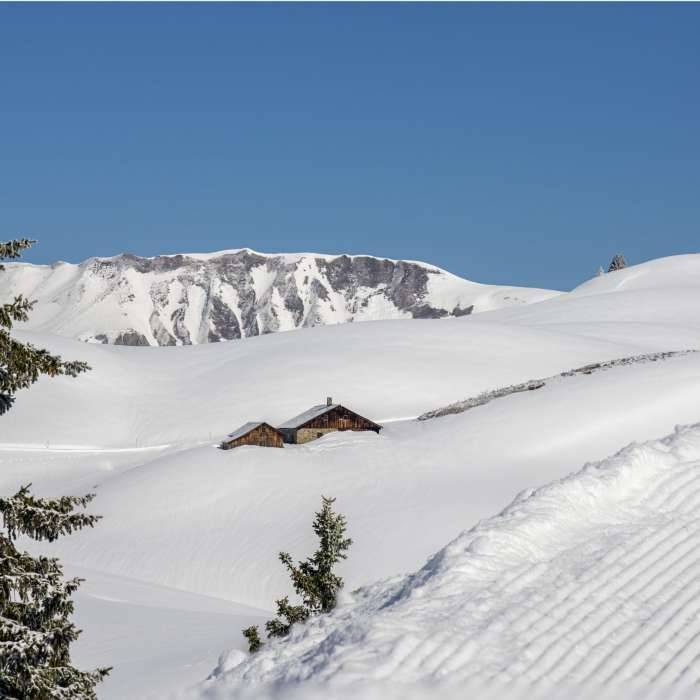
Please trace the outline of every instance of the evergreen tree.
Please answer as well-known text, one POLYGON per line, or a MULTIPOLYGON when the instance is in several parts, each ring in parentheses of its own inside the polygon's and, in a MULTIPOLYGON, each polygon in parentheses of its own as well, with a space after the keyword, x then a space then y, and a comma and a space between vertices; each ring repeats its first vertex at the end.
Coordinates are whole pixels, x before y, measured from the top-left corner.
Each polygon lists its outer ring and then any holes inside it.
POLYGON ((256 652, 262 645, 262 641, 260 640, 258 628, 257 626, 252 626, 243 630, 243 634, 248 641, 249 645, 249 652, 252 653, 256 652))
MULTIPOLYGON (((9 410, 14 402, 14 395, 18 390, 26 388, 38 380, 40 375, 56 376, 63 375, 74 376, 89 369, 85 362, 63 362, 61 357, 52 355, 43 349, 39 349, 28 343, 21 343, 11 338, 9 333, 15 322, 26 321, 34 303, 19 294, 11 302, 0 305, 0 416, 9 410)), ((8 242, 0 243, 0 260, 19 258, 23 250, 32 246, 34 242, 25 238, 8 242)), ((6 269, 0 263, 0 271, 6 269)))
MULTIPOLYGON (((80 634, 70 620, 73 610, 71 596, 79 585, 80 579, 64 580, 62 568, 57 559, 31 555, 16 548, 15 541, 21 535, 38 540, 54 541, 61 536, 94 524, 98 517, 75 511, 91 502, 92 496, 40 499, 30 495, 29 486, 24 486, 11 498, 0 498, 0 511, 4 531, 0 529, 0 697, 9 700, 91 700, 96 698, 95 687, 110 669, 82 672, 70 666, 69 646, 80 634)), ((12 302, 0 305, 0 415, 12 408, 16 391, 31 386, 41 376, 76 375, 89 369, 84 362, 68 362, 28 343, 20 343, 9 336, 14 323, 26 320, 34 303, 18 295, 12 302)), ((34 241, 23 239, 0 244, 0 260, 18 258, 34 241)))
POLYGON ((597 274, 599 276, 603 276, 605 273, 602 266, 599 266, 597 274))
MULTIPOLYGON (((288 570, 295 591, 301 600, 301 605, 291 605, 287 596, 276 601, 277 616, 266 623, 267 638, 287 636, 293 624, 307 621, 310 615, 329 612, 335 607, 338 593, 343 585, 343 579, 334 572, 335 565, 347 557, 346 553, 352 543, 352 539, 345 537, 347 524, 344 516, 334 512, 332 507, 336 499, 322 497, 322 509, 314 515, 313 529, 319 540, 319 547, 313 556, 295 565, 290 555, 284 551, 279 554, 279 558, 288 570)), ((256 651, 261 645, 258 634, 257 628, 248 628, 242 632, 249 642, 250 652, 256 651)))
POLYGON ((609 272, 617 271, 626 267, 626 262, 624 256, 619 254, 614 256, 609 266, 608 271, 609 272))
POLYGON ((86 507, 93 495, 38 500, 29 493, 29 486, 24 486, 11 498, 0 498, 0 510, 5 531, 0 531, 0 697, 15 700, 96 699, 95 687, 110 669, 104 669, 88 672, 79 671, 70 665, 69 646, 80 634, 70 619, 74 609, 71 596, 80 584, 80 579, 64 580, 62 568, 58 560, 41 556, 37 558, 16 549, 14 542, 19 534, 38 540, 54 541, 61 536, 94 524, 99 517, 74 511, 77 507, 86 507))
POLYGON ((333 570, 338 561, 346 559, 346 552, 352 543, 351 539, 345 537, 346 525, 345 517, 333 511, 332 506, 336 499, 322 497, 322 510, 316 513, 312 528, 319 539, 319 548, 313 556, 295 566, 289 554, 284 552, 279 555, 280 561, 286 566, 296 593, 301 597, 304 606, 311 613, 328 612, 335 607, 337 595, 344 582, 333 570))
POLYGON ((275 618, 267 622, 265 626, 269 638, 276 637, 283 637, 287 635, 291 629, 293 624, 305 622, 309 617, 311 612, 307 606, 303 605, 291 605, 287 596, 276 601, 277 610, 275 618))

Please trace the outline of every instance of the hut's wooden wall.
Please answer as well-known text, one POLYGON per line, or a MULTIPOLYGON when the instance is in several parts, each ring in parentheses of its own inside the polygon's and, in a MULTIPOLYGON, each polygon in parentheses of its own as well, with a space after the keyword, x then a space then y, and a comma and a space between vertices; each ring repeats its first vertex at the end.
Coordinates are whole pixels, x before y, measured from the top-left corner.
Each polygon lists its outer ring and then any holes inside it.
POLYGON ((306 427, 296 430, 296 444, 303 444, 317 439, 328 433, 338 432, 338 429, 333 427, 329 428, 321 428, 317 427, 313 428, 306 427))
POLYGON ((316 439, 327 433, 346 430, 361 431, 371 430, 376 432, 380 429, 376 424, 341 406, 336 408, 313 419, 295 431, 294 440, 297 444, 305 443, 316 439))
POLYGON ((374 423, 363 417, 341 406, 338 406, 332 410, 317 417, 304 425, 303 428, 310 429, 353 430, 373 430, 378 432, 378 428, 374 423))
POLYGON ((283 439, 280 433, 269 426, 264 424, 255 428, 247 434, 241 437, 231 441, 222 443, 222 449, 231 449, 245 445, 250 445, 283 448, 283 439))

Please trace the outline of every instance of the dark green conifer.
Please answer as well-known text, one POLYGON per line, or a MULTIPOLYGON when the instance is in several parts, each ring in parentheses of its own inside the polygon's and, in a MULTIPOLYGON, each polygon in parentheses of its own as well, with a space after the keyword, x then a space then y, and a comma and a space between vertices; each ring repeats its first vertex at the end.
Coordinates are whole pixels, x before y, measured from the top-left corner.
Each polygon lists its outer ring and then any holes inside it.
POLYGON ((251 626, 243 630, 243 635, 248 640, 249 648, 249 652, 252 653, 256 652, 263 644, 260 638, 258 628, 257 626, 251 626))
MULTIPOLYGON (((313 529, 319 540, 319 547, 313 556, 295 565, 290 555, 284 551, 279 554, 279 558, 288 570, 295 591, 301 600, 301 605, 291 605, 287 596, 276 601, 277 616, 266 623, 267 638, 287 636, 293 624, 304 622, 313 614, 329 612, 335 607, 338 593, 343 585, 343 579, 335 573, 334 568, 336 564, 347 557, 346 553, 352 543, 352 539, 345 537, 347 524, 344 516, 334 512, 332 507, 336 499, 322 497, 322 509, 314 516, 313 529)), ((254 651, 249 633, 252 628, 243 631, 249 642, 250 651, 254 651)), ((259 642, 255 650, 260 646, 259 642)))
POLYGON ((283 637, 287 635, 294 624, 298 623, 305 622, 311 614, 309 609, 304 605, 291 605, 287 596, 276 601, 277 610, 275 618, 267 622, 265 627, 269 638, 276 637, 283 637))
MULTIPOLYGON (((27 388, 37 381, 40 375, 56 376, 61 375, 74 376, 90 368, 83 362, 65 362, 58 356, 52 355, 45 350, 37 348, 29 343, 22 343, 12 339, 9 332, 16 322, 26 321, 34 303, 19 294, 11 302, 0 304, 0 416, 9 410, 14 402, 14 395, 18 390, 27 388)), ((32 246, 34 242, 28 239, 20 239, 7 242, 0 242, 0 260, 20 258, 22 251, 32 246)), ((5 270, 4 266, 0 263, 0 271, 5 270)))
POLYGON ((89 672, 80 671, 71 666, 69 648, 81 633, 70 620, 73 610, 72 595, 80 584, 81 579, 64 580, 62 568, 57 558, 34 557, 15 548, 15 539, 20 535, 51 542, 61 536, 95 524, 97 516, 76 512, 76 508, 85 507, 93 496, 40 499, 30 495, 29 486, 23 486, 12 498, 0 498, 0 511, 4 532, 0 530, 0 697, 15 700, 96 699, 95 687, 110 670, 104 668, 89 672))
MULTIPOLYGON (((80 579, 64 580, 62 568, 57 558, 36 557, 15 548, 17 536, 27 536, 33 539, 51 541, 87 526, 92 527, 99 517, 75 511, 88 505, 93 495, 42 499, 31 496, 28 484, 9 498, 0 498, 0 511, 3 529, 0 533, 0 697, 9 700, 92 700, 96 698, 95 687, 110 671, 104 668, 88 672, 79 671, 70 664, 69 646, 80 633, 70 620, 73 610, 72 595, 79 585, 80 579)), ((42 375, 76 375, 89 369, 84 362, 68 362, 28 343, 20 343, 9 336, 14 322, 25 321, 34 303, 18 295, 12 302, 0 305, 0 416, 11 408, 17 391, 31 386, 42 375)), ((0 259, 15 259, 34 242, 25 239, 0 243, 0 259)))
POLYGON ((319 547, 313 556, 295 566, 289 553, 283 552, 278 556, 287 569, 296 593, 301 597, 303 605, 311 614, 330 611, 335 607, 337 595, 343 584, 343 579, 333 572, 335 565, 340 561, 346 559, 346 552, 352 543, 352 539, 344 537, 347 525, 344 515, 334 513, 332 506, 336 499, 322 496, 322 510, 316 513, 312 527, 319 540, 319 547))

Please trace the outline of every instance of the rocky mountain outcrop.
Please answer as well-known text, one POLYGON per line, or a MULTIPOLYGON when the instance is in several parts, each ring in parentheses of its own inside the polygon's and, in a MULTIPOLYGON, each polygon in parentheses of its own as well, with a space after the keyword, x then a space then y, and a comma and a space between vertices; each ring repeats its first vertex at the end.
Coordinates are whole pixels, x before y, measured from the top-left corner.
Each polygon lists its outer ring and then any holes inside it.
POLYGON ((0 290, 8 294, 20 292, 39 301, 28 327, 87 341, 138 346, 195 344, 231 340, 309 326, 357 321, 402 318, 438 318, 467 315, 483 310, 544 299, 555 292, 476 284, 426 264, 365 256, 267 255, 244 249, 205 255, 174 255, 145 258, 126 253, 110 258, 91 258, 77 265, 67 263, 39 266, 20 263, 9 265, 0 290))

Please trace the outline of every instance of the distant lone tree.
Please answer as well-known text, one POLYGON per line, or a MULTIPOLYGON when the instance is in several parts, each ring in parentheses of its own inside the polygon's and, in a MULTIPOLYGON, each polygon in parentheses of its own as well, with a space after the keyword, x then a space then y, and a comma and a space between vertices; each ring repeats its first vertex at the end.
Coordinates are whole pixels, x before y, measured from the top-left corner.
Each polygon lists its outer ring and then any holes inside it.
MULTIPOLYGON (((275 618, 266 623, 267 638, 282 637, 288 635, 293 625, 308 620, 311 615, 330 612, 336 605, 338 592, 343 588, 343 579, 335 573, 334 568, 337 563, 347 558, 346 553, 353 541, 345 536, 347 524, 344 516, 333 511, 334 498, 322 497, 322 509, 314 515, 313 529, 319 540, 319 547, 313 556, 295 565, 290 555, 284 551, 279 554, 279 559, 286 567, 296 594, 301 598, 301 605, 290 605, 288 595, 276 601, 277 610, 275 618)), ((256 627, 252 626, 242 632, 248 640, 250 653, 257 651, 262 644, 256 627)))
MULTIPOLYGON (((11 700, 92 700, 96 698, 95 687, 110 671, 104 668, 84 673, 71 666, 69 648, 80 633, 70 620, 73 610, 72 595, 79 585, 80 579, 64 580, 62 568, 57 558, 36 557, 15 548, 17 536, 26 536, 36 540, 54 541, 61 536, 94 524, 99 517, 75 511, 88 505, 93 495, 42 499, 31 496, 28 484, 8 498, 0 498, 2 525, 0 532, 0 698, 11 700)), ((0 305, 0 416, 11 409, 17 390, 28 388, 41 376, 76 375, 89 369, 85 363, 64 361, 28 343, 20 343, 9 336, 14 322, 25 321, 34 303, 17 295, 11 302, 0 305)), ((26 239, 0 243, 0 260, 17 258, 34 242, 26 239)))
POLYGON ((624 256, 619 254, 614 256, 608 268, 608 272, 613 272, 618 270, 623 269, 627 266, 624 256))

